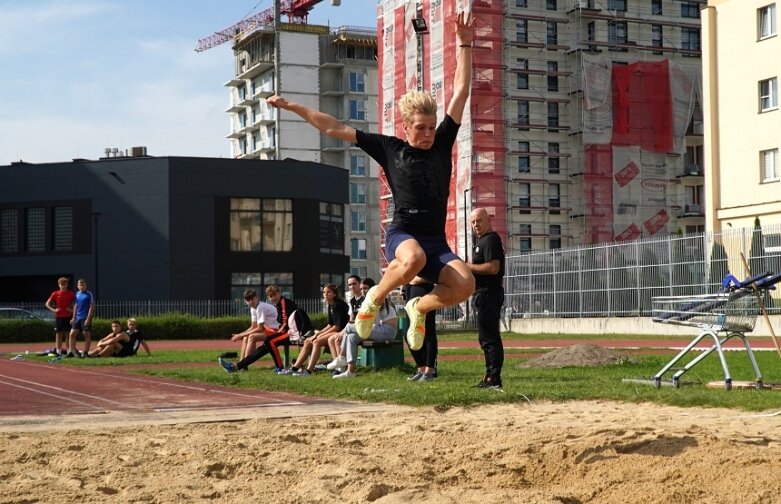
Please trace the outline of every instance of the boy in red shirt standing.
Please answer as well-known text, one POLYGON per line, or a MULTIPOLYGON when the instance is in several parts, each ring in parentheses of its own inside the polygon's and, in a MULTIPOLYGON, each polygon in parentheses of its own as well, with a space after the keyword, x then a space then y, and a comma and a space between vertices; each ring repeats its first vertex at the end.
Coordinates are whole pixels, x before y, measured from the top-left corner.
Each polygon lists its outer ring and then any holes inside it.
POLYGON ((75 303, 75 296, 74 292, 68 289, 69 280, 64 277, 58 279, 59 289, 51 294, 45 304, 46 308, 55 313, 55 352, 58 356, 62 354, 62 345, 64 338, 69 332, 73 313, 73 307, 75 303))

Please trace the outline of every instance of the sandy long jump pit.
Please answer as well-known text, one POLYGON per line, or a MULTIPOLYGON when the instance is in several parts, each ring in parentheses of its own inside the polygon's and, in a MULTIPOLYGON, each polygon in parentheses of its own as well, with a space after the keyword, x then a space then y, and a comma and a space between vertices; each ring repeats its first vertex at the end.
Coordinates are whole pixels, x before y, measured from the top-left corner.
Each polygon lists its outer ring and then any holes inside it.
MULTIPOLYGON (((705 409, 605 402, 530 403, 519 397, 517 403, 469 408, 409 408, 379 405, 380 411, 323 409, 307 412, 307 406, 269 419, 260 414, 231 417, 229 408, 217 408, 201 421, 185 418, 174 424, 148 422, 154 412, 131 409, 61 415, 27 428, 0 423, 0 503, 130 502, 393 503, 568 503, 776 503, 781 495, 781 416, 772 413, 761 415, 722 409, 705 409), (109 416, 120 421, 96 421, 109 416)), ((0 365, 1 380, 8 381, 8 365, 0 365)), ((270 411, 258 406, 244 410, 270 411)))

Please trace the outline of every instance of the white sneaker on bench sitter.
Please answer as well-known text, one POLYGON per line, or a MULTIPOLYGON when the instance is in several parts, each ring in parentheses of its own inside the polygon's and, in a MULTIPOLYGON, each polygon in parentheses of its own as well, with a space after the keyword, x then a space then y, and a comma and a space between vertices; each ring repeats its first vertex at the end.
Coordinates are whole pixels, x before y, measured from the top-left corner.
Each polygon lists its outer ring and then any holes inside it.
POLYGON ((345 367, 347 363, 346 358, 342 356, 339 356, 333 360, 326 367, 327 370, 331 371, 336 369, 345 367))

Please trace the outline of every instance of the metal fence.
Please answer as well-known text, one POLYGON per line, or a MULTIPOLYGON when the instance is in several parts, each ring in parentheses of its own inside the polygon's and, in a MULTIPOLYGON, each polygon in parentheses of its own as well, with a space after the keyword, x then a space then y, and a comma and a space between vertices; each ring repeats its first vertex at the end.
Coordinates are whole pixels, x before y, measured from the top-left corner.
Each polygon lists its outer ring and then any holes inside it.
MULTIPOLYGON (((651 299, 656 296, 691 295, 712 293, 718 290, 724 277, 730 273, 739 279, 747 278, 748 274, 741 258, 741 252, 753 273, 781 272, 781 226, 775 225, 757 229, 749 228, 733 229, 717 234, 671 235, 663 238, 534 252, 508 257, 506 261, 506 308, 511 318, 544 316, 557 317, 590 317, 649 316, 652 310, 651 299)), ((777 312, 778 301, 768 296, 766 303, 771 313, 777 312)))
MULTIPOLYGON (((502 322, 507 329, 510 319, 522 317, 592 317, 651 316, 653 296, 665 296, 709 294, 717 291, 728 272, 740 279, 748 277, 741 256, 742 252, 753 273, 781 272, 781 226, 775 225, 756 230, 752 228, 733 229, 717 234, 672 235, 664 238, 559 249, 507 257, 505 274, 506 296, 502 322)), ((154 316, 171 313, 179 313, 205 317, 247 316, 247 308, 242 300, 140 301, 98 301, 97 315, 101 318, 122 318, 132 316, 154 316)), ((436 317, 438 329, 475 329, 473 313, 463 304, 437 311, 436 317)), ((321 298, 295 300, 298 305, 309 313, 325 312, 325 304, 321 298)), ((44 309, 42 299, 40 303, 0 303, 0 306, 20 307, 51 319, 51 313, 44 309)), ((776 293, 764 299, 770 313, 781 313, 781 297, 776 293)), ((403 300, 395 294, 392 302, 403 306, 403 300)))

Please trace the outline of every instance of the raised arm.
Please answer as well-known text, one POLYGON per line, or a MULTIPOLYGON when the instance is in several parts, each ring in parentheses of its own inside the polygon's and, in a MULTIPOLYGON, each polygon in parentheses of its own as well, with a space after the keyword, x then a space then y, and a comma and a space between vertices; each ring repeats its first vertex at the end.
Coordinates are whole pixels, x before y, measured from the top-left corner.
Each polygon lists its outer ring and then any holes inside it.
POLYGON ((289 101, 278 95, 274 95, 267 99, 267 103, 272 106, 293 112, 301 117, 320 131, 331 137, 347 141, 354 144, 357 140, 355 129, 343 123, 331 115, 309 108, 295 102, 289 101))
POLYGON ((456 123, 460 124, 462 119, 464 109, 470 93, 472 72, 472 64, 473 18, 471 14, 467 14, 462 11, 457 16, 455 21, 456 27, 456 33, 458 48, 457 62, 454 80, 454 90, 453 95, 447 109, 447 113, 456 123))

